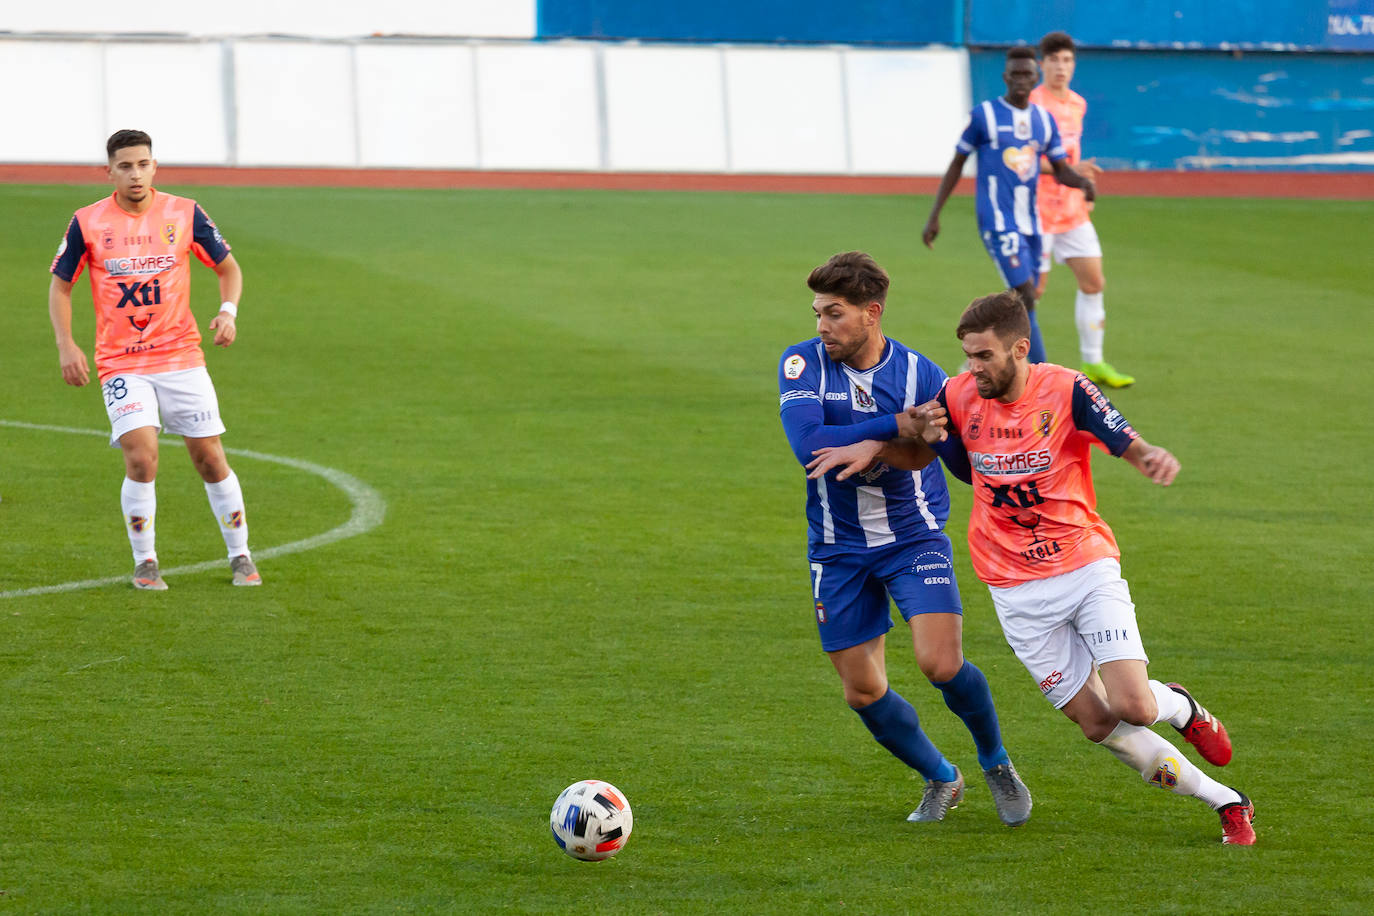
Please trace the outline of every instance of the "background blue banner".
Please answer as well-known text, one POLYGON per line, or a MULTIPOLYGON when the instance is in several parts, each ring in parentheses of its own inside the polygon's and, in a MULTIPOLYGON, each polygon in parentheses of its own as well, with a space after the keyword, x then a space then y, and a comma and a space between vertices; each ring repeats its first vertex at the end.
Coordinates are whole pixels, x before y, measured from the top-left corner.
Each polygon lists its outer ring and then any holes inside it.
POLYGON ((999 0, 967 0, 969 25, 967 41, 970 45, 1005 45, 1037 42, 1045 32, 1057 29, 1069 32, 1080 45, 1095 47, 1173 47, 1197 49, 1234 47, 1319 48, 1326 46, 1329 0, 1172 0, 1166 3, 1142 3, 1137 0, 1100 0, 1094 3, 1079 3, 1072 0, 1027 0, 1013 5, 999 0))
POLYGON ((619 40, 906 45, 937 44, 993 46, 1034 43, 1048 30, 1067 30, 1084 47, 1114 48, 1317 50, 1374 50, 1374 0, 1170 0, 1166 3, 1142 3, 1137 0, 1100 0, 1092 4, 1069 0, 823 0, 682 0, 652 3, 641 0, 539 0, 537 29, 539 37, 619 40))
POLYGON ((1326 45, 1332 49, 1374 51, 1374 0, 1330 0, 1327 21, 1326 45))
POLYGON ((576 38, 727 42, 794 42, 878 44, 960 44, 963 19, 963 0, 686 0, 654 2, 643 0, 541 0, 538 7, 538 35, 547 38, 570 37, 576 38))
MULTIPOLYGON (((1290 170, 1369 169, 1374 163, 1374 82, 1363 59, 1344 55, 1253 53, 1237 56, 1207 52, 1081 51, 1072 86, 1089 104, 1083 139, 1084 156, 1095 156, 1108 168, 1161 169, 1236 168, 1290 170)), ((1004 94, 1005 51, 971 51, 971 80, 975 102, 1004 94)))

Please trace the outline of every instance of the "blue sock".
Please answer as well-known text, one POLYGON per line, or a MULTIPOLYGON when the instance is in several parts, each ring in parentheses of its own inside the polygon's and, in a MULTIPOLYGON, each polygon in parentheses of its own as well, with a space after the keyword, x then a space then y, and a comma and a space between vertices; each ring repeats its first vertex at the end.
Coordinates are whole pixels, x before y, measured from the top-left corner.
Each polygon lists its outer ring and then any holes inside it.
POLYGON ((895 691, 890 688, 881 698, 868 706, 855 710, 877 741, 900 760, 918 771, 928 780, 953 781, 956 777, 955 767, 946 760, 921 729, 918 716, 913 706, 895 691))
POLYGON ((965 723, 974 740, 980 765, 985 771, 1010 760, 1002 743, 998 718, 987 681, 981 670, 966 660, 955 677, 945 682, 932 684, 942 691, 946 705, 965 723))
POLYGON ((1028 357, 1029 363, 1042 363, 1047 361, 1047 355, 1042 334, 1036 316, 1037 309, 1032 309, 1028 312, 1030 323, 1030 346, 1028 357))

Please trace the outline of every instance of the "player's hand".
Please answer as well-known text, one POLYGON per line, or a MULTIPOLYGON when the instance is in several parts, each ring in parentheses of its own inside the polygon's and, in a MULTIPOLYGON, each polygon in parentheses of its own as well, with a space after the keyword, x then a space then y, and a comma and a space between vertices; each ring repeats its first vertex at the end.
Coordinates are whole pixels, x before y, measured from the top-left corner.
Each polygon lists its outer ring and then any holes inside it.
POLYGON ((1074 167, 1082 176, 1095 182, 1104 171, 1096 162, 1095 158, 1090 158, 1081 161, 1074 167))
POLYGON ((922 404, 908 407, 903 413, 896 415, 899 438, 920 438, 928 444, 943 441, 947 438, 947 412, 938 401, 933 400, 922 404))
POLYGON ((72 340, 59 345, 59 359, 61 372, 65 382, 71 386, 80 387, 86 385, 89 380, 89 366, 86 355, 72 340))
POLYGON ((1094 181, 1091 178, 1085 177, 1081 190, 1082 190, 1086 201, 1091 202, 1095 201, 1097 195, 1094 181))
POLYGON ((933 248, 933 243, 940 231, 940 224, 937 216, 932 215, 926 224, 922 232, 922 240, 927 248, 933 248))
POLYGON ((818 479, 834 468, 844 467, 836 476, 836 480, 844 480, 851 476, 872 466, 884 443, 873 440, 864 440, 850 445, 837 447, 826 447, 812 452, 816 457, 806 465, 808 479, 818 479))
POLYGON ((227 347, 233 343, 236 337, 236 322, 235 317, 226 312, 221 311, 210 323, 209 327, 214 333, 214 345, 221 347, 227 347))
POLYGON ((1153 482, 1162 486, 1168 486, 1174 481, 1181 467, 1180 463, 1175 456, 1162 447, 1150 446, 1137 463, 1139 470, 1153 482))

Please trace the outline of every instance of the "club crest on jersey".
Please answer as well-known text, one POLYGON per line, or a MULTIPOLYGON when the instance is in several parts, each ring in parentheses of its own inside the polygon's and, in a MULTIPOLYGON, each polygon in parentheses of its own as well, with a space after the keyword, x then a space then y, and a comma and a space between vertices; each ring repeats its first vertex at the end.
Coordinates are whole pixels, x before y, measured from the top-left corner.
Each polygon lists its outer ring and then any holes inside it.
POLYGON ((102 232, 102 247, 108 250, 114 248, 114 240, 113 231, 109 229, 104 229, 102 232))
POLYGON ((783 366, 785 379, 794 380, 799 379, 806 367, 806 361, 800 354, 793 354, 785 360, 783 366))
POLYGON ((869 412, 873 412, 876 408, 876 403, 871 394, 858 384, 851 382, 851 386, 853 394, 853 401, 855 409, 869 412))
POLYGON ((164 242, 169 245, 174 245, 176 241, 178 229, 177 223, 169 222, 162 227, 161 236, 164 242))
POLYGON ((975 413, 970 417, 969 424, 963 438, 969 440, 976 440, 981 436, 983 418, 981 413, 975 413))
POLYGON ((1043 437, 1048 437, 1052 429, 1054 418, 1054 413, 1049 410, 1042 410, 1039 414, 1037 427, 1043 437))

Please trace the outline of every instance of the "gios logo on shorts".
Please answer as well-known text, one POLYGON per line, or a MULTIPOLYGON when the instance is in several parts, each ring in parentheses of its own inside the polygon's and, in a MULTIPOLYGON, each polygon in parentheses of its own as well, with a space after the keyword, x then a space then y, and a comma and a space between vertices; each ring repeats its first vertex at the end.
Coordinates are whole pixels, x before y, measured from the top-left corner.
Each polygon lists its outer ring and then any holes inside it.
POLYGON ((929 551, 919 554, 913 561, 910 568, 910 573, 921 578, 924 585, 949 585, 953 584, 952 562, 950 558, 938 552, 929 551))

